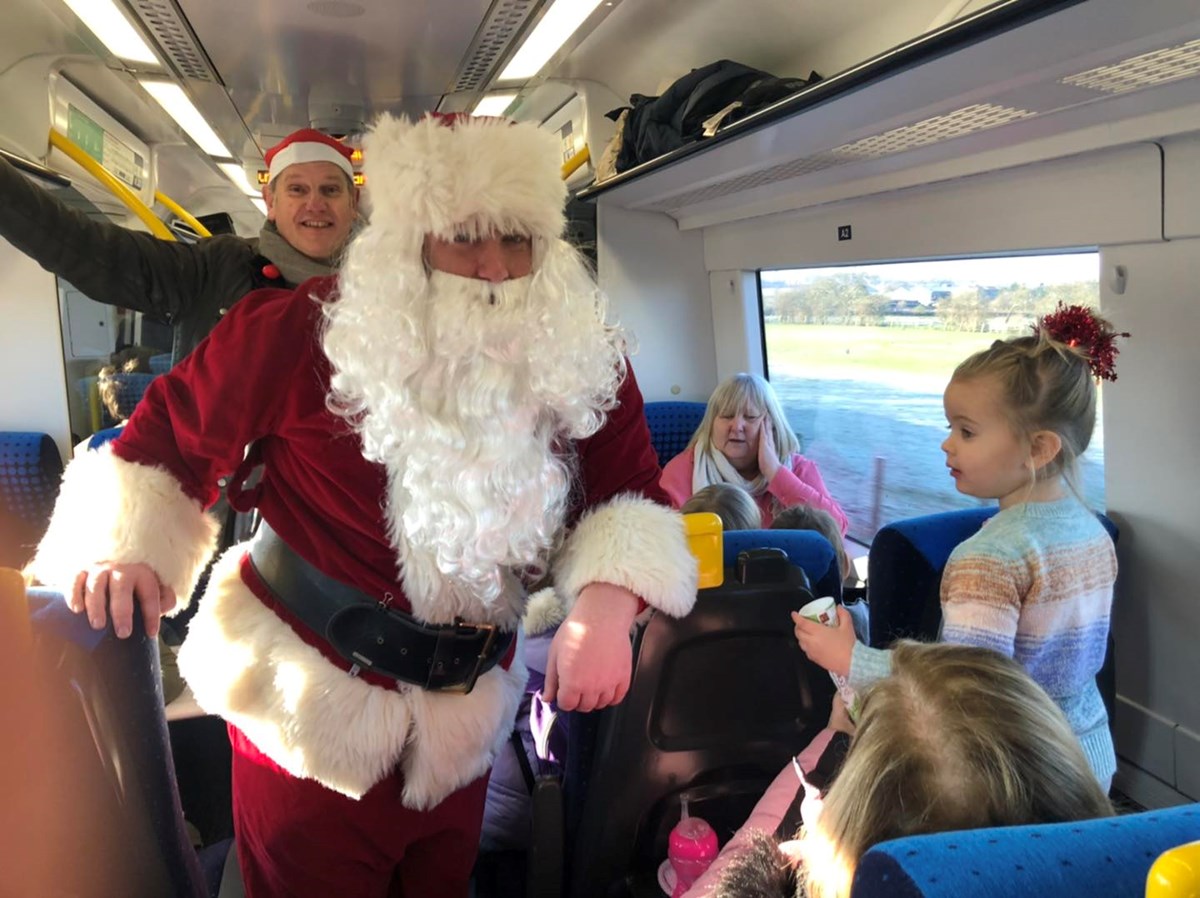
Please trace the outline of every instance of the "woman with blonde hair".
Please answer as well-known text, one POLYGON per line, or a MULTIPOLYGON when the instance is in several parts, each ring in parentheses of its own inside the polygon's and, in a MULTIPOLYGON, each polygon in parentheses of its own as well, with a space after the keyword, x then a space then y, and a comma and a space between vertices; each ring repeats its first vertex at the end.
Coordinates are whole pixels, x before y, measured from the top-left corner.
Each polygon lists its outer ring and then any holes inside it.
POLYGON ((714 483, 727 483, 743 488, 753 497, 760 510, 763 527, 769 527, 776 513, 794 505, 808 505, 828 511, 836 519, 841 535, 847 531, 847 518, 827 490, 816 464, 800 454, 798 440, 788 424, 774 391, 766 380, 755 374, 739 373, 722 382, 711 395, 704 417, 685 450, 666 464, 660 483, 678 509, 696 492, 714 483))
POLYGON ((1061 822, 1113 815, 1112 810, 1061 710, 1017 662, 989 649, 951 644, 925 644, 905 641, 894 646, 893 673, 865 691, 857 730, 836 709, 829 725, 852 732, 848 753, 821 803, 810 793, 801 809, 805 823, 795 840, 777 846, 774 835, 790 804, 812 788, 811 769, 836 736, 830 728, 782 772, 707 874, 687 894, 688 898, 792 894, 809 898, 847 898, 858 862, 868 849, 882 841, 919 834, 1000 826, 1061 822), (795 885, 787 879, 794 864, 795 885))

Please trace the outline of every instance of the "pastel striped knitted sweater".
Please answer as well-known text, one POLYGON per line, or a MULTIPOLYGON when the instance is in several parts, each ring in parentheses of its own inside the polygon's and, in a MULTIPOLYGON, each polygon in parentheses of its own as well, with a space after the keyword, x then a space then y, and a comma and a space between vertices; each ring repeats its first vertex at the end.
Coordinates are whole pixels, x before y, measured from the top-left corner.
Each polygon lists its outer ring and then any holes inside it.
MULTIPOLYGON (((982 529, 951 552, 941 583, 942 640, 994 649, 1019 661, 1063 710, 1099 780, 1105 784, 1115 772, 1116 760, 1105 709, 1095 681, 1105 655, 1117 566, 1113 543, 1096 517, 1073 496, 1053 502, 1020 504, 998 512, 982 529)), ((855 647, 850 674, 851 685, 859 689, 890 672, 890 654, 859 645, 855 647)))

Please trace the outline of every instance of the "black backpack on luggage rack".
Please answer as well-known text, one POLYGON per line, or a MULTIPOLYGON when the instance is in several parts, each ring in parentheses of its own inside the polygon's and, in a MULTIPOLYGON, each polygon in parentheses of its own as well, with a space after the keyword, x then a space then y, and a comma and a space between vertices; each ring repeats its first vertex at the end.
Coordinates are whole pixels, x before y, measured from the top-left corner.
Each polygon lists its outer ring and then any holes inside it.
POLYGON ((834 687, 826 672, 809 661, 797 647, 789 613, 812 599, 806 575, 778 549, 755 550, 744 572, 728 571, 723 586, 699 591, 694 611, 680 620, 656 613, 634 638, 634 678, 622 704, 593 714, 570 714, 568 755, 561 796, 553 783, 543 783, 534 798, 534 833, 528 895, 633 896, 659 894, 656 873, 666 855, 668 834, 680 817, 681 799, 713 826, 723 844, 731 837, 783 766, 821 730, 827 721, 834 687), (563 892, 557 877, 566 877, 570 888, 563 892))
MULTIPOLYGON (((717 129, 787 97, 821 78, 814 72, 806 78, 781 78, 731 60, 720 60, 693 71, 677 80, 659 97, 632 94, 621 146, 616 162, 616 171, 621 172, 672 151, 686 144, 715 133, 717 129)), ((616 110, 610 116, 616 118, 622 110, 616 110)))

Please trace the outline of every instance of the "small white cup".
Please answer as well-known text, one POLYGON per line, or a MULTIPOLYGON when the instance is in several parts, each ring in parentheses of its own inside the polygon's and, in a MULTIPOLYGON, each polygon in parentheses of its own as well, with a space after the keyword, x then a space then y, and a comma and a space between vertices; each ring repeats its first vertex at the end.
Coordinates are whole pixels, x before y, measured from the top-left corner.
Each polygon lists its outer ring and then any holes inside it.
POLYGON ((811 601, 800 608, 798 612, 801 616, 829 627, 838 627, 838 618, 836 608, 836 602, 834 598, 826 596, 811 601))
MULTIPOLYGON (((829 627, 835 628, 839 626, 839 621, 837 611, 837 604, 834 598, 826 596, 814 600, 801 607, 798 612, 801 616, 829 627)), ((830 676, 847 708, 852 721, 857 722, 860 706, 857 695, 844 678, 830 671, 830 676)))

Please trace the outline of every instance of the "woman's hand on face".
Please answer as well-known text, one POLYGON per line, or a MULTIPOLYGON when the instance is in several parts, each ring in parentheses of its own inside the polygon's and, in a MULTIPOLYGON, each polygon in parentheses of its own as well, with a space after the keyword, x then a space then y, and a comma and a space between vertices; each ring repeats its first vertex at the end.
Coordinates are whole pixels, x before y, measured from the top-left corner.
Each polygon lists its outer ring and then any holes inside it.
POLYGON ((776 450, 770 416, 763 414, 762 423, 759 433, 758 448, 758 465, 760 473, 767 482, 771 481, 782 465, 776 450))

